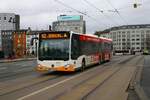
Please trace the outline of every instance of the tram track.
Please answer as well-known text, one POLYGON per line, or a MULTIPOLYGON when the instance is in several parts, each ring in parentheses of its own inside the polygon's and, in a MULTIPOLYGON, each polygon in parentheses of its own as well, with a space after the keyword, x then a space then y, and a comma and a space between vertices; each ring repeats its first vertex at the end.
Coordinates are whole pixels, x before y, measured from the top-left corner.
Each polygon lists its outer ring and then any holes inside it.
POLYGON ((133 56, 123 61, 118 63, 118 64, 122 65, 120 64, 124 64, 136 57, 138 56, 136 55, 134 56, 133 56))
POLYGON ((45 76, 49 74, 45 74, 43 75, 35 77, 37 78, 26 80, 28 83, 16 86, 15 88, 11 88, 7 89, 8 86, 11 87, 8 85, 7 87, 7 85, 2 89, 0 89, 1 93, 0 91, 0 96, 3 96, 8 95, 14 92, 16 92, 27 88, 31 88, 30 87, 38 85, 44 82, 50 81, 55 79, 62 76, 57 75, 49 76, 45 76))
MULTIPOLYGON (((4 96, 4 97, 14 94, 15 92, 18 93, 19 91, 23 91, 29 88, 35 87, 39 87, 37 86, 39 85, 44 87, 45 86, 41 84, 49 83, 50 81, 50 84, 52 80, 59 80, 60 79, 61 80, 64 78, 61 79, 61 76, 64 77, 64 74, 58 74, 61 72, 57 73, 56 71, 56 74, 53 74, 54 76, 57 75, 59 76, 52 79, 49 79, 41 81, 41 80, 37 82, 33 82, 35 83, 31 82, 30 86, 28 82, 30 81, 28 80, 27 79, 27 84, 25 86, 17 87, 19 86, 14 87, 18 89, 12 89, 10 92, 9 89, 6 88, 7 92, 5 92, 1 93, 0 98, 4 96)), ((71 73, 67 74, 67 78, 69 76, 70 77, 81 73, 83 72, 74 72, 76 73, 71 73)), ((110 61, 109 63, 102 64, 105 66, 106 65, 111 65, 110 61)), ((85 71, 90 71, 90 68, 88 68, 84 71, 87 72, 85 71)), ((43 87, 40 87, 37 89, 41 88, 43 87)), ((51 72, 50 75, 52 74, 51 72)), ((95 66, 94 68, 96 68, 95 66)), ((91 69, 93 69, 92 67, 91 69)), ((38 76, 37 78, 39 78, 38 76)), ((35 80, 34 78, 33 80, 35 80)), ((60 81, 56 81, 58 82, 60 81)), ((66 78, 66 75, 65 76, 66 78)))
MULTIPOLYGON (((99 84, 85 95, 80 99, 83 100, 89 100, 88 97, 95 91, 99 88, 104 84, 105 84, 105 82, 112 78, 114 75, 122 69, 121 65, 120 68, 114 72, 109 76, 101 83, 99 84)), ((127 64, 127 62, 131 60, 136 59, 135 57, 137 57, 137 55, 135 56, 133 56, 128 59, 123 61, 117 64, 127 64)), ((138 66, 137 65, 141 63, 139 63, 143 58, 144 57, 140 57, 140 59, 139 57, 134 65, 134 66, 138 66)), ((132 79, 131 78, 131 80, 132 80, 132 79)), ((129 83, 129 85, 130 85, 130 84, 129 83)), ((127 88, 128 88, 128 87, 127 86, 127 88)))
MULTIPOLYGON (((63 91, 57 95, 50 99, 54 100, 57 100, 58 97, 59 99, 59 97, 64 95, 66 93, 70 91, 68 90, 72 90, 76 88, 85 82, 89 81, 90 79, 99 74, 100 73, 97 73, 93 75, 87 78, 86 78, 78 83, 79 84, 76 84, 72 87, 71 87, 68 89, 64 91, 63 91)), ((102 67, 101 70, 102 71, 106 69, 105 67, 106 65, 102 67)))
MULTIPOLYGON (((89 80, 85 77, 82 75, 85 75, 85 72, 87 76, 87 73, 92 73, 96 74, 94 73, 97 68, 101 68, 99 70, 103 68, 107 68, 106 65, 109 66, 113 64, 111 62, 107 63, 104 63, 106 64, 101 65, 101 67, 97 67, 99 66, 92 68, 92 66, 90 70, 89 68, 84 71, 83 73, 79 72, 79 73, 78 72, 74 75, 71 77, 72 76, 68 77, 66 80, 66 78, 62 81, 68 80, 68 78, 70 78, 69 79, 73 77, 80 76, 81 73, 82 77, 83 79, 83 77, 86 79, 84 81, 81 80, 79 83, 77 82, 79 84, 77 84, 70 88, 70 89, 77 88, 75 87, 79 85, 83 83, 81 82, 83 82, 86 80, 88 81, 89 80), (78 73, 79 75, 77 75, 78 73)), ((54 84, 37 91, 34 92, 28 95, 22 97, 17 100, 24 100, 26 97, 29 97, 33 95, 37 94, 42 91, 44 92, 44 90, 46 90, 51 87, 53 87, 53 85, 55 86, 55 84, 58 84, 62 82, 60 81, 59 81, 56 83, 54 84), (22 99, 23 97, 24 99, 22 99)), ((68 89, 64 91, 63 90, 60 94, 59 92, 61 91, 57 92, 59 93, 57 94, 52 97, 50 97, 50 100, 54 100, 61 95, 63 95, 64 92, 68 90, 68 89)), ((90 78, 90 74, 88 74, 89 76, 90 78)))
MULTIPOLYGON (((88 82, 88 81, 102 72, 106 69, 111 68, 106 66, 108 66, 115 67, 113 66, 117 65, 122 62, 127 63, 127 62, 126 60, 130 59, 131 61, 131 58, 133 59, 135 57, 128 57, 130 58, 124 59, 125 60, 117 59, 119 60, 109 62, 102 65, 101 66, 101 71, 99 71, 96 73, 93 72, 95 72, 95 68, 96 69, 99 67, 94 67, 93 69, 92 66, 90 71, 90 68, 88 68, 84 71, 88 73, 93 73, 95 73, 93 75, 88 77, 81 81, 77 84, 69 88, 69 91, 77 88, 84 83, 88 82)), ((74 76, 78 74, 82 74, 81 72, 77 72, 75 73, 70 75, 65 78, 63 76, 65 75, 60 75, 56 76, 57 74, 54 75, 53 78, 49 78, 37 81, 33 83, 31 81, 30 85, 29 83, 25 85, 27 86, 18 87, 17 89, 14 89, 10 91, 5 92, 0 94, 0 99, 2 95, 3 96, 6 96, 10 94, 24 90, 28 88, 32 88, 33 86, 35 87, 42 84, 50 82, 54 80, 57 80, 59 77, 60 81, 63 79, 65 79, 69 77, 74 76), (61 78, 62 77, 64 78, 61 78)), ((66 94, 63 93, 69 92, 68 91, 68 89, 64 91, 60 93, 59 93, 52 98, 55 99, 56 99, 66 94)), ((116 72, 120 70, 118 68, 118 70, 116 72)), ((41 86, 40 88, 42 88, 41 86)), ((37 78, 38 80, 38 77, 37 78)))
MULTIPOLYGON (((111 68, 120 64, 121 64, 125 63, 123 64, 128 63, 126 62, 134 58, 134 56, 133 56, 129 58, 122 61, 120 59, 117 64, 116 61, 107 63, 102 66, 101 65, 101 70, 97 72, 93 75, 87 78, 86 78, 77 84, 70 88, 64 91, 50 99, 55 100, 59 99, 58 100, 60 99, 61 100, 60 97, 64 95, 65 95, 65 94, 70 92, 70 90, 75 90, 73 89, 79 88, 79 86, 85 83, 99 75, 101 73, 105 72, 107 70, 111 69, 111 68), (110 67, 105 67, 107 66, 112 66, 110 67)), ((85 95, 82 97, 82 100, 85 100, 86 96, 87 98, 89 94, 90 94, 95 90, 101 85, 105 83, 105 81, 109 80, 111 77, 121 69, 121 66, 120 68, 116 68, 118 69, 114 71, 114 72, 109 75, 110 76, 106 78, 103 80, 104 81, 100 83, 100 84, 90 91, 85 95)), ((95 71, 96 70, 92 71, 95 72, 95 71)), ((83 75, 82 77, 84 77, 83 75)))
POLYGON ((20 77, 31 74, 35 73, 34 70, 30 70, 32 71, 27 71, 18 73, 14 73, 10 72, 6 74, 7 73, 3 74, 0 74, 0 82, 10 80, 16 79, 16 78, 20 77))
POLYGON ((103 80, 103 82, 102 82, 95 87, 95 88, 90 91, 85 95, 83 96, 81 100, 86 100, 91 93, 92 93, 101 86, 112 77, 113 77, 114 74, 120 71, 121 67, 120 68, 113 72, 110 76, 103 80))

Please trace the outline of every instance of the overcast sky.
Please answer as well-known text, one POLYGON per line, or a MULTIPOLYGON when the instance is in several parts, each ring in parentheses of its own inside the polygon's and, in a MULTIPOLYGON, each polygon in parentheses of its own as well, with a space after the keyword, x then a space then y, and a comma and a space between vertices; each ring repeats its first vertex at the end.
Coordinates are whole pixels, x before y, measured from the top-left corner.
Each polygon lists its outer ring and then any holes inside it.
POLYGON ((57 21, 57 16, 61 14, 72 15, 81 15, 81 14, 72 9, 68 7, 69 6, 81 12, 85 13, 88 15, 84 15, 84 20, 86 21, 87 33, 93 33, 96 31, 102 30, 115 26, 131 24, 150 24, 150 0, 0 0, 0 13, 15 13, 20 15, 21 27, 22 28, 24 29, 28 27, 31 27, 31 29, 48 29, 48 25, 51 25, 53 21, 57 21), (133 8, 133 3, 136 3, 141 4, 137 9, 133 8), (114 12, 114 8, 118 10, 119 14, 116 13, 118 12, 114 12), (60 2, 61 2, 67 5, 69 5, 67 7, 61 4, 60 2), (103 13, 99 11, 101 11, 102 9, 103 13))

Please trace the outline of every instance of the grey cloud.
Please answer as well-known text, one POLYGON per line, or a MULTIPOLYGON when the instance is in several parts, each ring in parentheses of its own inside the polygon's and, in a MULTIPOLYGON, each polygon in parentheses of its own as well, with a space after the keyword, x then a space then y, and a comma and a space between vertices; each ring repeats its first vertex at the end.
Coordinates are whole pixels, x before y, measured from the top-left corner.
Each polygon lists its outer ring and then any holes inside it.
MULTIPOLYGON (((98 8, 102 10, 104 10, 103 14, 99 12, 96 9, 89 5, 83 0, 58 0, 68 5, 83 12, 85 12, 93 18, 93 19, 90 18, 86 16, 84 16, 85 21, 86 19, 87 27, 87 31, 88 33, 92 33, 98 30, 102 30, 108 28, 112 26, 122 25, 126 24, 123 20, 123 19, 127 21, 129 25, 130 24, 150 24, 150 11, 149 13, 150 7, 149 5, 150 1, 148 0, 144 0, 140 1, 137 0, 137 3, 142 3, 142 6, 141 6, 136 9, 133 8, 133 6, 134 0, 109 0, 114 7, 118 10, 122 17, 121 19, 117 13, 107 11, 110 10, 114 10, 111 5, 106 1, 108 0, 86 0, 93 4, 98 8)), ((13 13, 19 14, 21 18, 21 27, 24 28, 30 26, 34 29, 43 29, 47 28, 47 26, 57 19, 57 16, 61 14, 74 14, 72 15, 80 14, 56 2, 56 0, 0 0, 0 12, 4 12, 13 13), (73 11, 71 12, 68 11, 73 11)))

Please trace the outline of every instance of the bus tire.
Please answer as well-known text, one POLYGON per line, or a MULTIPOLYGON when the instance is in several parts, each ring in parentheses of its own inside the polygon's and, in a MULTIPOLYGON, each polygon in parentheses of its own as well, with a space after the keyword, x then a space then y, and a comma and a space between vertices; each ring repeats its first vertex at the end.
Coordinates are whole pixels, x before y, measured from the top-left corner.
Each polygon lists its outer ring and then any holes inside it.
POLYGON ((84 71, 85 67, 85 60, 82 61, 81 71, 84 71))

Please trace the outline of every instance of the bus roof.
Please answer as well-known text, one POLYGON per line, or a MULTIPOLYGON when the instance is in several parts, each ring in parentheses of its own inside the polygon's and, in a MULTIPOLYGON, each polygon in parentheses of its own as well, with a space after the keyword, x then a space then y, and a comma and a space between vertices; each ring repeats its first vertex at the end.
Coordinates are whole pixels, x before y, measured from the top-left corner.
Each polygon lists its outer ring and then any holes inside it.
POLYGON ((112 41, 112 39, 101 37, 98 38, 108 41, 112 41))
POLYGON ((78 33, 71 31, 45 31, 47 32, 44 31, 39 34, 48 33, 54 33, 52 32, 57 33, 58 32, 59 33, 63 33, 68 32, 66 33, 76 34, 82 36, 84 36, 90 38, 97 39, 101 41, 101 40, 107 42, 112 42, 112 39, 110 39, 102 37, 98 37, 97 35, 91 34, 84 34, 78 33))

